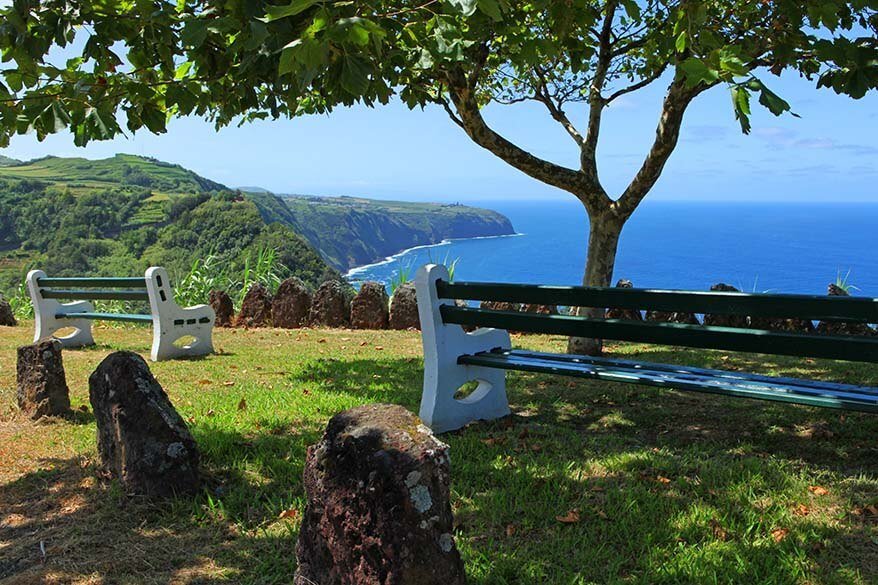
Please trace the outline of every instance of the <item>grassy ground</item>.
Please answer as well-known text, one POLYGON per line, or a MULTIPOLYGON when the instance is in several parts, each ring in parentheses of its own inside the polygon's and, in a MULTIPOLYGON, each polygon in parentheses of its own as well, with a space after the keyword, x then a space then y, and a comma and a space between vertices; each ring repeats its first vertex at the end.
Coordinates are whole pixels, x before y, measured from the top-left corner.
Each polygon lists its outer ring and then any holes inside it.
MULTIPOLYGON (((472 583, 877 583, 878 575, 878 417, 528 374, 511 374, 509 390, 514 416, 442 436, 451 446, 456 535, 472 583)), ((87 376, 108 352, 121 348, 147 353, 151 334, 145 329, 97 329, 98 347, 64 353, 75 416, 36 424, 17 415, 14 403, 15 347, 29 341, 30 325, 0 329, 0 580, 4 583, 291 583, 299 513, 304 503, 301 476, 305 448, 317 439, 330 415, 342 409, 371 401, 395 402, 416 411, 421 383, 420 342, 417 333, 310 330, 218 331, 218 354, 202 360, 154 363, 153 371, 189 424, 202 450, 207 488, 195 499, 153 503, 123 496, 115 485, 96 475, 95 428, 87 400, 87 376)), ((878 385, 878 367, 625 345, 610 348, 614 355, 878 385)), ((541 349, 562 349, 560 337, 517 337, 518 345, 541 349)))

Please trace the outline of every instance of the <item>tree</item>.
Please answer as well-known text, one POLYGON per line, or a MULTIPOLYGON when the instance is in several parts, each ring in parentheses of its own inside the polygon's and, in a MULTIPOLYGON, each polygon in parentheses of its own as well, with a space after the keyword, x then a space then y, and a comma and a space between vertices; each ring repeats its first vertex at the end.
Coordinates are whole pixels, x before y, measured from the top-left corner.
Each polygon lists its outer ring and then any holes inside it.
MULTIPOLYGON (((745 134, 750 128, 751 96, 776 116, 790 111, 790 105, 767 87, 764 78, 790 70, 835 91, 858 99, 878 84, 878 2, 829 0, 665 0, 394 0, 128 0, 119 3, 100 0, 19 0, 1 12, 0 47, 5 62, 0 87, 0 144, 16 133, 35 131, 38 137, 70 127, 76 144, 117 135, 123 116, 128 130, 164 131, 168 116, 196 114, 218 124, 331 111, 336 105, 387 103, 396 94, 410 107, 439 106, 474 142, 534 179, 571 193, 582 202, 591 220, 584 285, 609 286, 622 228, 657 181, 675 147, 687 107, 702 93, 721 84, 730 90, 733 110, 745 134), (597 158, 603 112, 616 100, 655 83, 667 84, 654 141, 624 192, 610 195, 599 180, 597 158), (534 100, 567 132, 579 154, 579 168, 569 168, 538 157, 495 132, 481 113, 487 104, 513 104, 534 100), (55 65, 48 58, 53 47, 69 45, 82 28, 87 38, 77 56, 55 65), (583 128, 573 123, 582 111, 583 128)), ((599 342, 573 339, 571 351, 599 352, 599 342)))

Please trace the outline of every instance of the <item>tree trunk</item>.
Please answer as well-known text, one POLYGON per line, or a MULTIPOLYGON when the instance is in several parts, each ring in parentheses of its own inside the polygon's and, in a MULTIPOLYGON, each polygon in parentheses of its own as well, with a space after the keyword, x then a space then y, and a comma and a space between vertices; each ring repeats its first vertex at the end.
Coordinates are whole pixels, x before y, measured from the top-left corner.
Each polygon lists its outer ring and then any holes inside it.
MULTIPOLYGON (((599 214, 590 214, 589 221, 589 233, 587 255, 583 285, 590 287, 606 287, 611 286, 620 235, 626 221, 611 209, 599 214)), ((601 355, 602 350, 602 340, 589 338, 571 337, 568 343, 568 353, 595 356, 601 355)), ((584 308, 576 308, 577 315, 595 318, 603 318, 606 308, 584 308)))

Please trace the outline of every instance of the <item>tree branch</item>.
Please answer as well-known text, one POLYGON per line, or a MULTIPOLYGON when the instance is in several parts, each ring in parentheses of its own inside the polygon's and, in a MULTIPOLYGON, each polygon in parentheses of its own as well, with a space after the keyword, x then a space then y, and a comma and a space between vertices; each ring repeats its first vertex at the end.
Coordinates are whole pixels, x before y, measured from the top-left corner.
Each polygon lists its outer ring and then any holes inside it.
POLYGON ((688 106, 695 97, 716 84, 701 84, 693 88, 686 87, 684 79, 675 79, 671 84, 664 100, 655 138, 650 150, 640 168, 622 195, 614 204, 618 213, 626 218, 631 215, 658 180, 668 159, 676 147, 684 115, 688 106))
POLYGON ((442 105, 442 106, 451 120, 457 125, 466 131, 464 124, 451 107, 447 100, 442 97, 437 98, 437 102, 442 105))
POLYGON ((464 129, 473 141, 517 169, 540 181, 572 193, 587 205, 597 205, 602 196, 609 205, 609 198, 598 185, 592 184, 583 173, 545 160, 535 156, 514 144, 490 128, 483 118, 473 92, 468 85, 466 77, 460 69, 455 69, 446 73, 451 99, 464 129))
POLYGON ((667 68, 667 63, 665 63, 652 74, 644 78, 640 81, 627 87, 618 90, 605 99, 605 103, 608 104, 625 94, 633 92, 643 88, 652 83, 660 78, 667 68))
POLYGON ((533 70, 539 79, 536 89, 535 99, 545 105, 553 119, 560 123, 581 149, 584 143, 584 138, 559 105, 554 102, 547 89, 547 82, 543 73, 538 67, 533 70))
POLYGON ((596 155, 602 114, 605 104, 602 92, 612 58, 612 51, 611 36, 613 21, 618 3, 614 0, 610 0, 606 6, 606 12, 600 33, 598 57, 589 95, 589 111, 588 122, 585 140, 582 146, 580 159, 582 172, 595 184, 599 184, 596 155))

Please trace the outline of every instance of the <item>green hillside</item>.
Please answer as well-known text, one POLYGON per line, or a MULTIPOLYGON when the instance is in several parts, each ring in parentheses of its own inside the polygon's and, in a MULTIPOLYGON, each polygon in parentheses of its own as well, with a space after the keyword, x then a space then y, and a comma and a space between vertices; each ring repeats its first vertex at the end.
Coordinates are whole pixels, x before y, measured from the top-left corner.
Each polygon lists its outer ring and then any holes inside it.
POLYGON ((0 167, 18 164, 21 164, 21 161, 6 156, 0 155, 0 167))
POLYGON ((78 158, 46 157, 24 163, 8 159, 11 163, 0 163, 0 178, 16 180, 34 180, 60 187, 65 187, 75 194, 79 194, 111 188, 133 191, 139 188, 146 188, 158 195, 186 194, 227 189, 224 185, 202 177, 178 165, 164 162, 151 158, 125 154, 118 154, 112 158, 97 160, 78 158))
POLYGON ((27 162, 0 166, 0 292, 15 288, 28 268, 37 266, 54 276, 140 274, 148 265, 163 265, 175 276, 186 272, 195 260, 212 256, 231 271, 237 270, 260 249, 274 249, 287 274, 298 276, 313 286, 352 267, 373 262, 412 246, 436 243, 444 239, 509 234, 514 231, 509 220, 497 212, 458 205, 375 201, 363 198, 290 196, 285 199, 263 190, 248 193, 236 192, 176 165, 144 157, 122 154, 103 160, 49 157, 27 162))
POLYGON ((223 186, 176 165, 133 155, 118 155, 109 159, 95 161, 51 157, 0 168, 0 291, 15 289, 28 268, 38 267, 53 275, 122 275, 142 273, 148 265, 162 265, 178 276, 186 272, 194 260, 215 256, 219 264, 232 271, 240 269, 263 248, 275 249, 286 274, 298 276, 315 287, 326 278, 337 276, 306 241, 288 225, 265 221, 255 203, 223 186))

